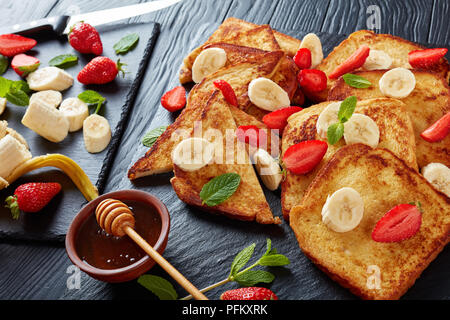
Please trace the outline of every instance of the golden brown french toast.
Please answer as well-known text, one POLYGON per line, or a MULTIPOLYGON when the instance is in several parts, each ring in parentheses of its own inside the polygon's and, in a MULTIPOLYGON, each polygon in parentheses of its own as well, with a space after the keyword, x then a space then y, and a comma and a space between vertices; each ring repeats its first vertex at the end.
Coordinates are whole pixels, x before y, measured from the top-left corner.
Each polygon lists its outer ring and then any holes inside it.
MULTIPOLYGON (((384 51, 392 58, 392 64, 391 68, 402 67, 411 69, 411 67, 408 61, 408 53, 414 50, 425 49, 425 47, 396 36, 388 34, 377 34, 368 30, 359 30, 349 35, 347 39, 341 42, 316 68, 323 71, 328 75, 338 66, 350 56, 362 45, 367 45, 372 49, 384 51)), ((439 63, 428 70, 439 74, 448 81, 450 76, 449 69, 449 65, 446 59, 442 59, 439 63)), ((328 91, 334 84, 336 80, 328 79, 327 89, 317 93, 304 93, 312 100, 318 102, 327 100, 328 91)), ((361 67, 358 71, 363 69, 361 67)))
POLYGON ((445 246, 449 242, 450 226, 450 198, 435 190, 422 176, 387 149, 373 149, 360 143, 341 148, 318 174, 308 189, 302 203, 292 209, 290 216, 290 225, 294 231, 301 249, 316 265, 333 279, 363 299, 399 299, 414 283, 423 271, 445 246), (383 243, 372 240, 371 234, 376 224, 383 215, 398 204, 420 202, 423 210, 421 226, 418 232, 410 238, 401 242, 383 243), (322 221, 321 210, 328 197, 342 187, 351 187, 360 193, 364 203, 364 211, 362 220, 356 228, 348 232, 340 233, 331 230, 322 221))
MULTIPOLYGON (((377 99, 361 100, 357 102, 355 113, 362 113, 372 118, 378 126, 380 132, 379 147, 388 149, 405 161, 407 165, 417 170, 417 166, 415 154, 415 144, 412 125, 407 113, 405 104, 398 100, 387 98, 379 98, 377 99)), ((287 170, 286 176, 281 185, 281 199, 283 215, 285 219, 289 219, 289 213, 293 207, 300 204, 304 196, 307 189, 317 174, 328 162, 338 150, 346 145, 344 139, 342 139, 334 145, 328 144, 328 150, 320 163, 311 171, 303 175, 296 175, 287 170)), ((316 125, 320 113, 332 102, 324 102, 303 110, 289 117, 287 125, 284 130, 282 140, 282 155, 292 145, 308 140, 324 140, 318 136, 316 125)))
MULTIPOLYGON (((426 71, 412 70, 416 80, 416 84, 414 89, 409 96, 401 99, 405 104, 413 126, 416 143, 416 155, 418 164, 420 168, 432 162, 440 162, 450 167, 450 134, 439 142, 428 142, 419 136, 421 133, 444 115, 450 111, 450 89, 445 79, 438 74, 426 71)), ((328 100, 342 100, 349 96, 354 95, 359 99, 369 99, 383 96, 379 88, 379 80, 386 70, 378 70, 376 71, 363 71, 354 73, 367 79, 372 83, 371 87, 364 89, 357 89, 349 86, 344 82, 342 78, 337 80, 334 86, 330 90, 328 100)))
POLYGON ((220 161, 215 161, 195 171, 184 171, 174 163, 174 176, 170 181, 179 198, 186 203, 197 207, 205 211, 225 215, 231 218, 248 221, 254 221, 264 224, 280 223, 280 219, 273 216, 250 160, 243 143, 237 140, 235 132, 237 128, 227 103, 219 91, 215 91, 210 97, 201 115, 201 127, 204 134, 208 130, 214 129, 220 132, 220 136, 210 136, 210 142, 220 146, 222 151, 220 161), (202 204, 202 200, 199 195, 202 188, 211 179, 225 173, 236 173, 240 175, 241 179, 240 185, 232 196, 220 204, 213 206, 202 204), (231 160, 229 154, 233 155, 231 160))

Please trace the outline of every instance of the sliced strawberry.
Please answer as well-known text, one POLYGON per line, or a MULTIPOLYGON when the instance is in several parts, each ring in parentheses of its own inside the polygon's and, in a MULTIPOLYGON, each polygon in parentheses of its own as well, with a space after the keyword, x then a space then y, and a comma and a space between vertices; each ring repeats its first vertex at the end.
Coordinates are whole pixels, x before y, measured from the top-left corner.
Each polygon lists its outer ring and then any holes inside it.
POLYGON ((316 167, 320 162, 324 156, 327 150, 328 146, 326 142, 319 140, 310 140, 308 141, 304 141, 297 144, 293 145, 287 149, 284 155, 282 160, 284 164, 288 170, 295 174, 303 174, 307 173, 316 167))
POLYGON ((421 133, 421 137, 425 140, 429 142, 437 142, 443 140, 450 132, 450 112, 447 113, 447 114, 442 117, 427 129, 421 133))
POLYGON ((221 294, 220 299, 223 300, 278 300, 278 298, 274 292, 269 289, 261 287, 245 287, 226 291, 221 294))
POLYGON ((238 140, 249 144, 252 146, 257 147, 263 147, 263 148, 267 146, 267 131, 259 128, 257 126, 253 125, 247 125, 245 126, 239 126, 236 131, 236 135, 238 140))
POLYGON ((309 92, 319 92, 325 90, 327 86, 327 79, 326 75, 323 71, 315 69, 304 69, 299 71, 298 77, 298 81, 301 87, 305 89, 309 92))
POLYGON ((167 92, 162 96, 161 101, 162 106, 169 111, 172 112, 182 109, 186 104, 186 91, 184 87, 182 86, 178 86, 167 92))
POLYGON ((34 71, 39 67, 40 63, 39 59, 35 58, 35 57, 24 54, 19 54, 15 56, 14 57, 11 62, 11 65, 14 71, 20 76, 25 77, 30 73, 34 71))
POLYGON ((0 36, 0 54, 5 55, 3 56, 11 57, 21 53, 23 53, 33 48, 37 43, 37 41, 33 39, 14 34, 5 34, 0 36))
POLYGON ((236 107, 238 106, 238 103, 237 98, 233 89, 229 83, 223 80, 217 80, 213 82, 214 86, 219 89, 222 93, 226 101, 230 104, 236 107))
POLYGON ((418 68, 427 69, 438 63, 443 57, 447 54, 448 50, 447 48, 436 48, 432 49, 415 50, 408 53, 408 60, 410 64, 413 68, 418 68))
POLYGON ((300 48, 297 52, 293 59, 298 68, 302 70, 303 69, 309 69, 311 66, 311 62, 312 60, 311 55, 311 51, 307 48, 300 48))
POLYGON ((300 111, 303 110, 301 107, 293 106, 289 106, 291 107, 286 107, 272 112, 266 115, 262 118, 262 121, 271 129, 276 129, 280 130, 281 133, 287 124, 287 120, 291 115, 300 111))
POLYGON ((336 79, 341 76, 354 70, 361 67, 365 62, 370 53, 370 49, 367 45, 363 45, 357 49, 353 54, 342 63, 331 73, 327 76, 331 79, 336 79))
POLYGON ((372 240, 379 242, 397 242, 413 237, 419 230, 421 225, 422 217, 420 210, 416 205, 408 204, 400 204, 388 211, 377 223, 372 233, 372 240))

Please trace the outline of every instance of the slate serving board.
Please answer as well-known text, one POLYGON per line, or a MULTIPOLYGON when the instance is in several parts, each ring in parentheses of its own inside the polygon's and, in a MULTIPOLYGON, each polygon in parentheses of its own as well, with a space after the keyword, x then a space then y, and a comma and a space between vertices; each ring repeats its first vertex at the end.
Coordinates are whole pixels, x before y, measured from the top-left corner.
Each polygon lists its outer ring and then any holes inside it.
MULTIPOLYGON (((31 154, 35 156, 50 153, 60 153, 70 157, 80 165, 101 194, 130 113, 157 38, 159 33, 159 23, 136 23, 134 24, 118 24, 101 26, 97 28, 101 36, 104 49, 102 55, 125 63, 126 74, 123 78, 119 75, 113 82, 103 85, 94 85, 84 86, 76 80, 76 74, 95 56, 91 55, 83 55, 75 51, 69 44, 66 37, 58 37, 54 34, 41 34, 36 36, 37 45, 30 53, 38 58, 41 62, 41 67, 48 66, 48 61, 59 54, 73 53, 79 56, 78 65, 65 70, 75 78, 74 85, 63 93, 63 99, 76 96, 83 91, 89 89, 97 91, 106 98, 107 102, 102 108, 100 113, 106 117, 110 124, 113 136, 108 148, 98 154, 90 154, 85 150, 82 131, 71 133, 60 143, 49 142, 21 124, 21 120, 27 108, 8 104, 7 108, 4 113, 0 116, 0 120, 7 120, 9 125, 23 135, 30 146, 31 154), (136 46, 125 55, 116 55, 113 46, 120 38, 131 33, 136 33, 140 36, 136 46)), ((62 190, 41 213, 34 214, 21 214, 19 220, 13 220, 8 209, 0 205, 0 238, 57 241, 62 241, 74 216, 87 201, 67 176, 56 168, 42 168, 26 175, 18 180, 8 188, 0 191, 0 203, 3 204, 6 197, 12 194, 16 187, 24 182, 58 182, 63 186, 62 190)), ((10 67, 3 77, 15 80, 20 79, 10 67)))

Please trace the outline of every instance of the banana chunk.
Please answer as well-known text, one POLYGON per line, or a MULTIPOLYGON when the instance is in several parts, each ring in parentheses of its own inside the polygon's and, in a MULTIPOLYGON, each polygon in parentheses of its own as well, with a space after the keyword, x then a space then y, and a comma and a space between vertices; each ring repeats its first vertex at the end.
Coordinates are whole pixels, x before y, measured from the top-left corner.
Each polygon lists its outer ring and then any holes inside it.
POLYGON ((350 144, 361 143, 369 146, 375 149, 378 145, 380 136, 380 132, 378 126, 374 120, 366 115, 354 113, 348 121, 344 123, 344 137, 346 144, 350 144))
POLYGON ((22 124, 46 139, 53 142, 59 142, 65 139, 68 134, 69 128, 69 121, 60 110, 41 102, 38 100, 30 104, 22 120, 22 124))
POLYGON ((392 59, 385 51, 379 50, 370 49, 370 53, 362 67, 367 70, 375 70, 388 69, 391 67, 392 63, 392 59))
POLYGON ((205 139, 201 138, 194 137, 192 138, 188 138, 183 140, 176 146, 172 152, 172 159, 173 163, 183 170, 191 172, 199 169, 205 166, 210 163, 213 159, 215 149, 214 144, 205 139))
POLYGON ((338 114, 341 104, 341 102, 333 102, 328 105, 320 114, 317 121, 316 125, 316 129, 317 133, 321 138, 326 139, 327 135, 328 127, 333 124, 339 122, 338 114))
POLYGON ((27 81, 30 88, 35 91, 51 90, 62 91, 68 89, 73 83, 73 78, 70 74, 63 70, 59 68, 55 67, 45 67, 37 70, 29 74, 27 78, 27 81))
POLYGON ((29 146, 27 142, 24 137, 15 130, 11 128, 8 127, 6 130, 6 134, 10 135, 17 140, 22 144, 24 145, 26 149, 29 149, 29 146))
POLYGON ((111 139, 111 129, 109 123, 107 119, 101 116, 96 114, 92 114, 85 119, 83 123, 83 134, 85 145, 86 150, 90 153, 97 153, 103 151, 108 145, 111 139))
POLYGON ((227 55, 224 49, 218 48, 209 48, 204 50, 198 55, 193 64, 192 69, 192 78, 195 83, 201 82, 204 77, 208 75, 213 73, 224 66, 227 60, 227 55))
POLYGON ((361 221, 364 213, 364 204, 363 200, 358 192, 352 188, 345 187, 338 190, 328 197, 325 204, 322 209, 322 220, 331 230, 338 232, 347 232, 357 227, 361 221))
POLYGON ((85 119, 89 116, 89 112, 88 105, 78 98, 73 96, 72 98, 68 98, 63 101, 60 106, 59 109, 66 117, 69 121, 69 132, 74 132, 79 130, 83 127, 83 123, 85 119))
POLYGON ((443 164, 439 163, 430 163, 421 169, 422 174, 428 182, 430 182, 435 188, 443 193, 448 197, 450 197, 450 168, 443 164))
POLYGON ((264 110, 270 111, 274 111, 284 107, 290 106, 290 100, 288 95, 286 91, 280 87, 277 83, 269 79, 261 77, 251 81, 248 87, 248 95, 251 102, 258 107, 264 110))
POLYGON ((7 102, 6 98, 1 98, 0 96, 0 116, 3 113, 6 108, 6 102, 7 102))
POLYGON ((4 137, 7 134, 8 122, 5 120, 1 121, 0 122, 0 139, 4 137))
POLYGON ((283 177, 279 163, 264 149, 258 149, 253 156, 253 160, 258 173, 261 179, 264 184, 269 190, 273 191, 277 190, 281 182, 283 177))
POLYGON ((415 77, 413 73, 408 69, 399 67, 394 69, 390 70, 383 74, 379 81, 379 86, 380 90, 385 96, 393 98, 405 98, 414 90, 416 83, 415 77))
POLYGON ((7 178, 12 171, 21 164, 26 161, 32 158, 31 154, 25 147, 25 146, 16 139, 10 135, 7 135, 0 139, 0 177, 7 178))
POLYGON ((307 48, 310 50, 311 54, 311 68, 313 68, 317 66, 317 65, 321 63, 324 57, 322 46, 320 39, 317 35, 313 33, 308 33, 310 34, 305 35, 301 42, 300 47, 301 48, 307 48))
POLYGON ((49 105, 53 106, 56 108, 59 106, 62 100, 62 95, 59 91, 51 90, 43 90, 45 91, 40 91, 32 94, 30 98, 30 104, 37 99, 41 100, 49 105))

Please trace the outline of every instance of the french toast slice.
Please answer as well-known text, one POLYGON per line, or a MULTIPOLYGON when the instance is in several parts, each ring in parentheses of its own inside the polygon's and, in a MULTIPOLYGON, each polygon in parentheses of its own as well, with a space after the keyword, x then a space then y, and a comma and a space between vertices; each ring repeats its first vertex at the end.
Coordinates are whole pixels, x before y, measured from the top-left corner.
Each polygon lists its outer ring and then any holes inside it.
MULTIPOLYGON (((407 113, 405 104, 398 100, 387 98, 376 98, 378 99, 361 100, 357 102, 355 113, 362 113, 372 118, 376 123, 380 131, 379 147, 389 149, 396 155, 405 161, 406 164, 417 171, 417 166, 415 152, 415 143, 411 121, 407 113)), ((285 219, 289 219, 289 213, 294 206, 300 204, 310 184, 321 168, 325 166, 328 162, 339 149, 346 145, 343 138, 334 145, 328 144, 327 151, 321 162, 311 172, 301 175, 296 175, 287 170, 286 176, 281 185, 281 199, 283 215, 285 219)), ((288 123, 283 132, 282 143, 282 155, 292 145, 308 140, 325 140, 318 136, 316 126, 317 120, 320 114, 330 102, 324 102, 303 110, 289 117, 288 123)))
POLYGON ((204 78, 202 82, 193 87, 188 97, 186 106, 177 118, 156 141, 148 152, 141 158, 129 169, 128 174, 129 179, 132 180, 144 176, 172 171, 171 151, 183 137, 178 133, 183 132, 189 135, 194 127, 194 122, 200 118, 202 111, 210 97, 211 93, 215 89, 213 82, 220 79, 227 81, 233 88, 237 97, 239 106, 247 105, 249 101, 247 94, 247 88, 252 79, 260 77, 266 77, 270 78, 276 71, 281 59, 285 55, 281 51, 265 52, 261 54, 257 54, 247 61, 243 62, 223 68, 212 74, 204 78))
MULTIPOLYGON (((399 99, 405 103, 407 111, 412 122, 415 136, 417 161, 420 168, 432 162, 440 162, 450 167, 450 135, 439 142, 430 143, 421 138, 420 134, 437 120, 450 111, 450 89, 445 79, 438 74, 426 71, 412 70, 416 79, 416 84, 415 88, 409 96, 399 99)), ((369 80, 372 84, 368 89, 357 89, 349 86, 344 82, 342 78, 338 79, 330 90, 328 100, 342 100, 349 96, 354 95, 359 99, 369 99, 383 96, 379 88, 379 80, 386 70, 379 70, 375 71, 363 71, 354 73, 369 80)))
MULTIPOLYGON (((367 45, 372 49, 384 51, 393 59, 391 68, 402 67, 411 69, 408 59, 408 52, 415 50, 424 49, 426 48, 418 44, 390 34, 377 34, 368 30, 359 30, 349 35, 347 39, 341 42, 316 68, 323 71, 328 75, 338 66, 356 51, 362 45, 367 45)), ((443 58, 440 62, 428 70, 439 74, 448 81, 450 78, 449 65, 447 60, 443 58)), ((328 91, 334 84, 336 80, 328 79, 327 89, 317 93, 304 93, 313 101, 318 102, 325 101, 328 95, 328 91)), ((363 70, 361 68, 356 71, 363 70)))
POLYGON ((231 218, 248 221, 255 221, 262 224, 281 223, 278 217, 274 218, 266 199, 243 143, 237 140, 236 133, 236 125, 228 105, 219 91, 214 91, 202 112, 201 117, 201 136, 207 139, 216 146, 216 150, 220 150, 215 155, 215 161, 197 170, 189 172, 183 170, 174 163, 174 176, 170 181, 179 198, 184 202, 208 212, 222 214, 231 218), (213 206, 202 204, 202 200, 199 195, 202 188, 211 179, 225 173, 236 173, 240 175, 241 179, 240 185, 232 196, 220 204, 213 206), (207 130, 215 130, 219 132, 211 135, 206 134, 207 130))
POLYGON ((290 224, 295 234, 301 249, 316 265, 333 279, 356 295, 364 299, 398 299, 411 287, 422 272, 444 247, 449 242, 450 226, 450 199, 435 189, 422 176, 387 149, 373 149, 360 143, 341 148, 318 174, 308 189, 302 203, 292 209, 290 216, 290 224), (420 202, 423 211, 420 229, 414 236, 401 242, 387 243, 375 242, 371 237, 372 230, 382 216, 396 205, 411 202, 420 202), (334 232, 322 222, 321 210, 328 196, 343 187, 350 187, 359 192, 364 202, 364 213, 360 224, 353 230, 343 233, 334 232))

